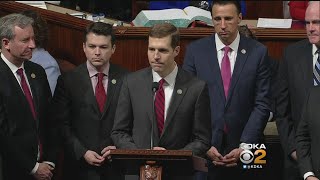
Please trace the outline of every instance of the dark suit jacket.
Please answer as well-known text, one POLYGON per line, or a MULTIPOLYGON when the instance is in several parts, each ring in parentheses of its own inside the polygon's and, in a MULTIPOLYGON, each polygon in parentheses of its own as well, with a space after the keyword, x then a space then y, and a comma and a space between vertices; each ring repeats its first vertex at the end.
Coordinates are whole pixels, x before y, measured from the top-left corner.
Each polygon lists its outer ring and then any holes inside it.
POLYGON ((154 146, 158 146, 163 147, 169 150, 177 150, 181 149, 193 151, 195 155, 203 156, 209 148, 211 135, 210 128, 210 107, 206 83, 197 79, 187 72, 179 68, 171 101, 161 137, 159 137, 158 132, 157 123, 153 115, 152 107, 153 101, 152 84, 153 80, 151 68, 149 67, 128 75, 124 80, 121 90, 112 133, 112 138, 117 147, 123 149, 150 149, 150 143, 152 128, 152 121, 155 126, 153 135, 154 141, 154 146), (182 90, 182 94, 177 93, 178 90, 182 90))
POLYGON ((30 173, 34 167, 37 161, 38 147, 38 138, 40 138, 43 148, 43 160, 55 162, 55 154, 51 152, 56 148, 50 145, 54 142, 50 140, 53 138, 49 136, 52 131, 49 127, 53 125, 47 120, 47 111, 49 108, 49 102, 51 99, 51 94, 45 71, 41 66, 29 61, 24 62, 25 71, 30 85, 37 116, 37 119, 34 119, 28 103, 22 90, 17 80, 12 72, 5 62, 0 58, 0 123, 0 139, 3 169, 3 173, 4 179, 32 179, 30 173))
POLYGON ((284 50, 283 57, 282 61, 280 61, 277 81, 277 85, 278 89, 276 96, 276 121, 281 142, 285 154, 289 157, 292 152, 296 149, 295 132, 300 119, 302 110, 301 108, 304 103, 309 91, 310 87, 313 87, 313 77, 312 46, 307 39, 306 39, 289 46, 284 50))
POLYGON ((64 179, 88 179, 92 180, 96 179, 100 179, 100 176, 109 175, 108 169, 110 169, 108 162, 103 168, 97 168, 87 164, 83 157, 86 151, 90 150, 94 151, 100 155, 103 148, 113 144, 110 135, 113 124, 114 116, 116 108, 123 75, 128 72, 124 69, 114 64, 110 64, 108 80, 107 100, 103 113, 100 112, 94 93, 93 88, 87 68, 86 63, 84 63, 72 71, 59 76, 58 81, 52 102, 52 113, 51 118, 58 122, 63 123, 63 135, 65 147, 64 162, 64 179))
POLYGON ((223 84, 220 71, 215 42, 215 36, 211 35, 191 43, 187 48, 183 68, 191 72, 201 79, 207 82, 209 90, 211 109, 212 131, 212 136, 211 145, 217 148, 220 153, 224 154, 228 153, 233 149, 238 148, 241 142, 250 143, 257 143, 262 134, 268 119, 270 110, 270 99, 269 95, 270 85, 270 66, 266 47, 254 40, 241 36, 238 50, 237 57, 227 98, 225 98, 223 84), (223 129, 225 122, 228 128, 228 135, 223 135, 223 129))
POLYGON ((315 87, 310 89, 310 93, 306 100, 305 106, 304 106, 300 122, 297 128, 296 134, 297 146, 297 152, 299 164, 300 171, 302 175, 310 171, 314 172, 317 178, 320 178, 320 154, 319 156, 320 148, 319 144, 320 140, 320 130, 319 132, 320 124, 320 120, 319 122, 320 116, 319 106, 320 98, 320 87, 315 87))

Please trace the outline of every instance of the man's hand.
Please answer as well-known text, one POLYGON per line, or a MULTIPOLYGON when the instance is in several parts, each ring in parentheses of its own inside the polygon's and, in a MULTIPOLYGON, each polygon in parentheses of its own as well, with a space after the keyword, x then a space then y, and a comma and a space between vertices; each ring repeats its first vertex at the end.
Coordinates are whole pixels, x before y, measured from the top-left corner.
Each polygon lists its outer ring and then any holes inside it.
POLYGON ((111 148, 112 149, 116 149, 116 147, 114 146, 108 146, 104 148, 101 152, 103 158, 107 158, 109 160, 111 158, 110 153, 111 148))
POLYGON ((51 171, 52 171, 55 169, 48 164, 44 163, 39 163, 39 166, 37 170, 33 175, 35 178, 35 179, 40 180, 49 180, 51 179, 53 175, 51 171))
POLYGON ((291 154, 291 158, 295 160, 296 162, 297 160, 297 155, 296 151, 293 151, 291 154))
POLYGON ((105 158, 101 156, 95 152, 90 150, 89 150, 85 153, 84 158, 88 164, 95 166, 100 166, 102 165, 105 158))
POLYGON ((220 154, 216 148, 212 146, 207 152, 207 156, 211 159, 213 164, 216 165, 220 166, 224 166, 226 164, 221 160, 223 160, 223 156, 220 154))
POLYGON ((241 148, 235 148, 237 149, 233 149, 230 153, 226 154, 223 158, 223 161, 226 165, 226 167, 232 167, 237 166, 237 162, 239 161, 240 155, 240 153, 244 150, 241 148))
POLYGON ((167 150, 165 148, 161 147, 153 147, 152 151, 153 150, 167 150))

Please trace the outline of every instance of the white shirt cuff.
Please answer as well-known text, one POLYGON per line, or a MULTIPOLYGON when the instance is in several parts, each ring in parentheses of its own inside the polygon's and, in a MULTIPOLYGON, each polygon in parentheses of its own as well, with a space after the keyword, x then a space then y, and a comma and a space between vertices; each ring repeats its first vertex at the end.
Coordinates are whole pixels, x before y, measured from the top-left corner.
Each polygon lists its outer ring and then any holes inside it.
POLYGON ((272 121, 274 116, 273 112, 270 112, 268 120, 268 122, 271 122, 272 121))
POLYGON ((47 161, 43 161, 43 163, 45 163, 51 166, 51 167, 55 168, 55 164, 53 162, 47 161))
POLYGON ((38 161, 32 170, 30 174, 35 174, 39 167, 39 164, 38 161))
POLYGON ((304 180, 308 179, 306 178, 310 176, 315 176, 315 174, 314 173, 310 171, 311 172, 306 172, 303 177, 304 179, 304 180))

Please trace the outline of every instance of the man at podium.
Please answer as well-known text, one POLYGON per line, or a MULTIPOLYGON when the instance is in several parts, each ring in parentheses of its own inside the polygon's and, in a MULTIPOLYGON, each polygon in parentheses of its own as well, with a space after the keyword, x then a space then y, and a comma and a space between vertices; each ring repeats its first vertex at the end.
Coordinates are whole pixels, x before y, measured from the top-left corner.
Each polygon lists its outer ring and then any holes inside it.
MULTIPOLYGON (((189 73, 178 67, 174 59, 180 53, 179 38, 179 32, 176 27, 168 23, 154 25, 149 32, 148 50, 147 50, 150 67, 138 71, 130 74, 125 78, 121 89, 112 132, 111 136, 116 147, 122 149, 143 149, 166 150, 192 150, 194 155, 203 156, 209 148, 211 136, 210 108, 208 91, 206 82, 199 80, 189 73)), ((192 177, 175 177, 172 179, 192 179, 192 177)), ((163 176, 167 178, 165 173, 163 176)))

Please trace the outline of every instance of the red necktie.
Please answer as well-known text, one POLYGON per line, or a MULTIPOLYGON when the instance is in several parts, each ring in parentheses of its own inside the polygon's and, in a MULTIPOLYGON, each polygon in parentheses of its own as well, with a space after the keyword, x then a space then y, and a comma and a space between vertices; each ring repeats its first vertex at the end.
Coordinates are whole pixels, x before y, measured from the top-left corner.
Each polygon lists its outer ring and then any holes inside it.
MULTIPOLYGON (((31 97, 31 92, 27 83, 24 75, 22 67, 17 70, 17 73, 20 77, 21 81, 20 81, 22 89, 28 102, 30 108, 33 116, 36 121, 36 113, 32 96, 31 97)), ((38 159, 39 161, 42 157, 42 145, 39 138, 38 150, 39 154, 38 159)))
POLYGON ((159 133, 161 136, 164 125, 164 119, 165 101, 165 95, 163 87, 163 85, 165 81, 166 80, 162 79, 159 82, 159 88, 156 94, 155 99, 155 110, 156 114, 157 122, 159 133))
POLYGON ((34 106, 33 99, 31 95, 31 92, 25 79, 24 72, 23 74, 23 70, 24 69, 20 68, 17 70, 17 74, 20 76, 21 82, 21 86, 27 100, 33 116, 34 118, 35 120, 36 118, 36 114, 34 106))
POLYGON ((102 112, 103 112, 104 107, 106 100, 106 94, 103 84, 103 80, 104 74, 102 73, 97 73, 98 77, 98 82, 95 89, 95 93, 96 99, 101 113, 102 112))
POLYGON ((226 46, 224 48, 224 55, 221 64, 221 74, 223 82, 225 97, 227 98, 229 87, 231 79, 231 69, 230 62, 229 58, 228 53, 230 49, 230 47, 226 46))

